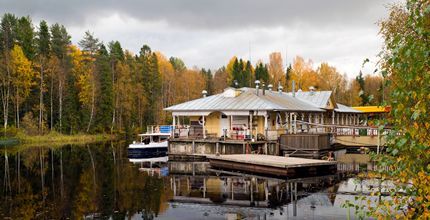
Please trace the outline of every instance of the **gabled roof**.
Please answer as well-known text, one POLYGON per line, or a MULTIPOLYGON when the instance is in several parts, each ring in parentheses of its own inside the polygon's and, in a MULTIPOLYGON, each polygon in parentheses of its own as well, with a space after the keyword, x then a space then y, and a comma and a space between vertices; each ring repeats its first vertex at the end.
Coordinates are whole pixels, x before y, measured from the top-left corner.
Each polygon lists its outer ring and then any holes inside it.
POLYGON ((335 112, 346 113, 365 113, 359 110, 357 110, 351 107, 349 107, 345 105, 338 103, 337 102, 337 107, 339 107, 335 109, 335 112))
MULTIPOLYGON (((298 91, 296 92, 295 93, 295 97, 306 101, 320 108, 325 109, 327 108, 327 104, 332 97, 332 91, 305 91, 307 92, 302 91, 298 91)), ((289 95, 292 96, 292 92, 288 92, 289 95)), ((334 105, 335 105, 335 103, 333 99, 332 101, 334 105)), ((333 107, 337 108, 336 107, 336 106, 333 107)))
POLYGON ((309 111, 320 112, 324 111, 302 100, 280 93, 272 91, 265 91, 265 95, 262 94, 262 90, 259 91, 259 95, 256 94, 256 90, 253 88, 241 88, 236 90, 239 94, 234 97, 224 95, 231 92, 232 88, 228 88, 222 93, 190 101, 165 108, 164 110, 171 111, 209 111, 238 110, 262 110, 295 111, 309 111))

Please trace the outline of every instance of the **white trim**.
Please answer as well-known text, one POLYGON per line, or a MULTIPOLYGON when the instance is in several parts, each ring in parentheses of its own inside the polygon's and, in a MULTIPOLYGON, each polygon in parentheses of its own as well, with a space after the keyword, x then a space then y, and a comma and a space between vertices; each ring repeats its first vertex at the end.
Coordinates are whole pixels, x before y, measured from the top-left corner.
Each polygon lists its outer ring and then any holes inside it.
POLYGON ((172 115, 175 116, 207 116, 211 113, 213 112, 211 111, 194 111, 190 112, 184 111, 178 111, 176 112, 172 112, 172 115))

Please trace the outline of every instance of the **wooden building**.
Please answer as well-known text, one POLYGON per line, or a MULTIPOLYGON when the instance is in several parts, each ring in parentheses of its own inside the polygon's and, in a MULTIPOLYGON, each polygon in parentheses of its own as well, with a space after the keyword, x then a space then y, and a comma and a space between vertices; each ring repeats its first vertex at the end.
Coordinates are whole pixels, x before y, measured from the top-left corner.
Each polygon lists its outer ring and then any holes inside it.
POLYGON ((287 93, 287 92, 245 87, 243 88, 227 88, 222 93, 209 96, 168 107, 166 111, 172 112, 174 132, 174 138, 212 139, 210 138, 229 140, 250 140, 254 141, 269 140, 277 140, 281 134, 312 133, 323 133, 328 132, 323 125, 360 125, 361 111, 337 103, 331 91, 314 91, 304 92, 300 91, 287 93))

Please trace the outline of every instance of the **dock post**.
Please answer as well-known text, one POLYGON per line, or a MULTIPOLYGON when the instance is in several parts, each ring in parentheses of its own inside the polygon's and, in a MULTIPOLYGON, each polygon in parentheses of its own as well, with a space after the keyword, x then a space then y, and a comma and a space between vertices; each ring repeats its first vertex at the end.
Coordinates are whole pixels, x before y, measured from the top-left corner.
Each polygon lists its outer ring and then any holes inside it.
POLYGON ((294 190, 293 189, 293 183, 291 182, 289 183, 290 187, 290 201, 292 204, 294 200, 293 195, 294 190))
POLYGON ((267 142, 265 142, 264 147, 264 154, 268 155, 266 154, 268 154, 268 146, 267 142))
POLYGON ((206 179, 204 176, 203 181, 203 198, 206 198, 206 179))
POLYGON ((195 142, 193 139, 192 144, 192 154, 195 154, 195 142))
POLYGON ((297 182, 295 182, 294 185, 294 194, 293 209, 293 216, 297 216, 297 182))
POLYGON ((253 188, 253 181, 251 177, 250 184, 250 205, 252 208, 255 204, 254 205, 253 191, 254 193, 253 188))
POLYGON ((243 154, 246 154, 246 146, 244 142, 243 145, 243 154))
POLYGON ((195 176, 195 163, 192 163, 192 175, 195 176))
POLYGON ((175 197, 177 193, 176 192, 176 187, 177 189, 176 184, 176 179, 177 178, 173 177, 173 193, 175 197))

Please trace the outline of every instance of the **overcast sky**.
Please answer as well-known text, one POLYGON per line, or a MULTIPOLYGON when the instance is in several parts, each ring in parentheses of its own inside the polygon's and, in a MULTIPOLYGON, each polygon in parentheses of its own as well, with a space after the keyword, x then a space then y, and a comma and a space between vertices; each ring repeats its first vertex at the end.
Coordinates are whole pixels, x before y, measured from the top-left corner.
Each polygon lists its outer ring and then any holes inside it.
POLYGON ((124 0, 120 1, 104 0, 0 0, 0 13, 10 12, 19 16, 30 15, 35 23, 45 18, 50 24, 57 22, 65 25, 72 37, 73 43, 79 42, 86 30, 93 32, 96 37, 105 42, 118 39, 125 48, 137 53, 143 44, 147 44, 154 50, 160 51, 168 57, 173 56, 182 58, 188 67, 210 68, 215 69, 226 64, 233 55, 246 59, 250 58, 253 63, 260 59, 267 62, 270 53, 276 51, 281 52, 283 56, 287 55, 287 62, 291 62, 296 55, 313 60, 315 66, 324 61, 337 67, 340 71, 352 77, 359 72, 364 59, 369 58, 372 62, 364 67, 364 72, 373 72, 382 43, 376 23, 387 15, 386 5, 399 0, 287 0, 177 0, 124 0))

